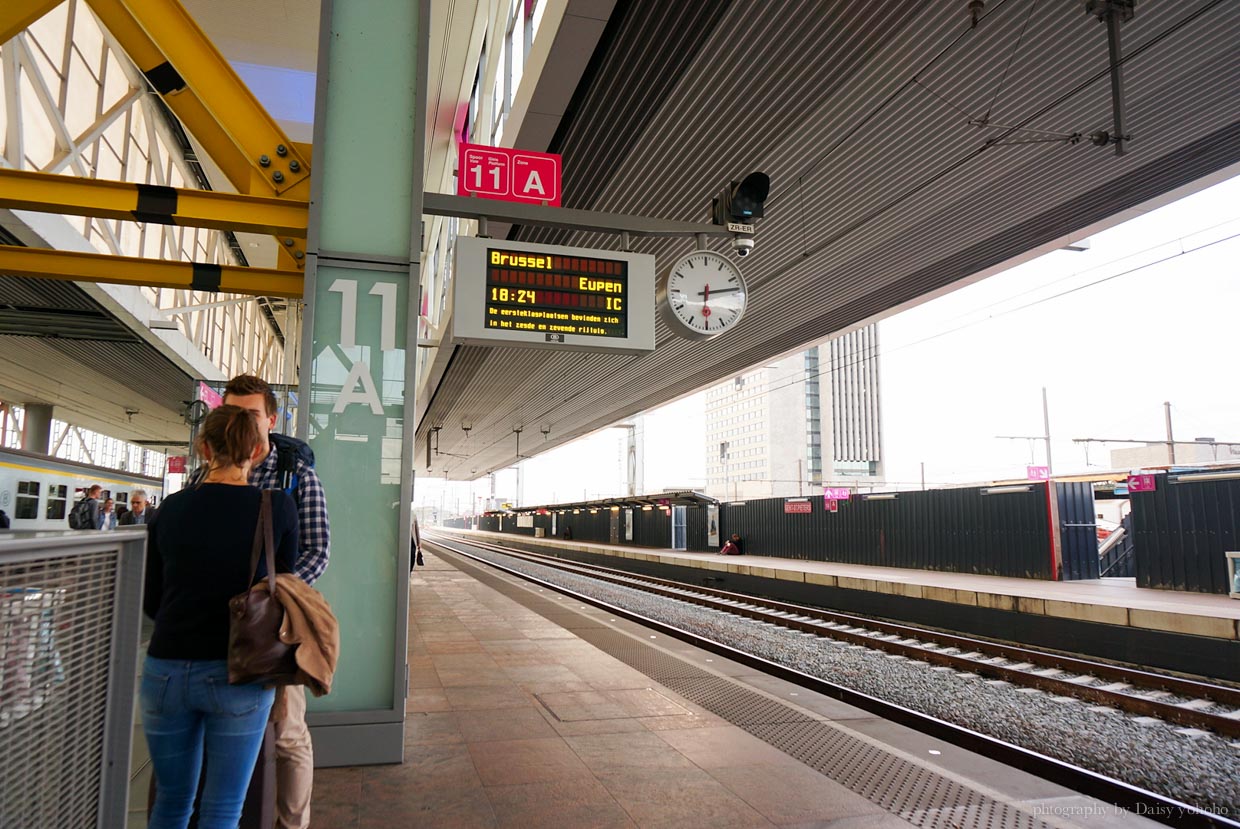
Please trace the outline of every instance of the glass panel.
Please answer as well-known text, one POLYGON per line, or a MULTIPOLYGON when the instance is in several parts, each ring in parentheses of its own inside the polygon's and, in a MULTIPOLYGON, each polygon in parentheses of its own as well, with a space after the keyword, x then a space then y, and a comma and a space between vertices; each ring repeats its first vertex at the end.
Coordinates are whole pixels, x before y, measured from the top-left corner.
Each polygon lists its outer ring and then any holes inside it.
POLYGON ((86 3, 79 2, 75 16, 73 40, 75 45, 81 52, 83 56, 92 67, 97 67, 102 59, 104 45, 102 34, 99 25, 86 3))
POLYGON ((62 50, 66 35, 68 16, 68 3, 62 3, 44 15, 29 26, 27 31, 36 43, 45 48, 51 53, 58 53, 62 50))
POLYGON ((90 128, 98 118, 96 110, 99 91, 98 82, 79 54, 74 49, 70 57, 70 69, 67 87, 66 105, 63 114, 68 134, 75 140, 90 128))
POLYGON ((317 710, 360 710, 389 707, 392 703, 393 664, 392 659, 399 531, 397 511, 393 507, 400 500, 401 446, 405 359, 403 332, 407 325, 407 279, 405 274, 336 267, 319 267, 316 277, 314 359, 311 368, 310 439, 331 507, 333 547, 340 552, 319 583, 342 621, 339 675, 351 678, 313 706, 317 710), (347 493, 367 492, 366 499, 349 499, 347 493))
MULTIPOLYGON (((411 245, 409 207, 412 197, 413 105, 392 106, 392 97, 413 101, 416 83, 415 51, 397 33, 414 31, 419 4, 387 3, 385 14, 391 24, 387 31, 372 31, 365 20, 355 20, 353 37, 338 39, 330 57, 331 89, 336 90, 325 117, 326 149, 315 153, 315 176, 322 175, 326 191, 333 193, 333 199, 324 202, 321 223, 321 245, 324 250, 357 251, 408 259, 411 245), (375 84, 373 72, 382 70, 389 83, 375 84), (375 211, 359 207, 372 204, 385 204, 385 210, 375 211)), ((351 18, 373 13, 368 4, 335 4, 338 31, 351 18)))
POLYGON ((523 74, 525 50, 524 37, 524 0, 517 0, 514 21, 509 33, 509 51, 511 66, 509 74, 508 95, 508 102, 509 108, 515 100, 516 94, 523 74))
POLYGON ((104 81, 104 102, 103 107, 105 111, 126 96, 132 87, 120 63, 113 52, 109 50, 106 57, 104 81))
POLYGON ((98 147, 98 159, 96 169, 96 178, 110 180, 122 180, 123 169, 120 157, 106 140, 100 140, 98 147))
POLYGON ((21 103, 21 119, 26 163, 30 169, 43 169, 51 160, 56 148, 55 134, 47 117, 39 102, 36 92, 24 70, 19 77, 19 95, 21 103))

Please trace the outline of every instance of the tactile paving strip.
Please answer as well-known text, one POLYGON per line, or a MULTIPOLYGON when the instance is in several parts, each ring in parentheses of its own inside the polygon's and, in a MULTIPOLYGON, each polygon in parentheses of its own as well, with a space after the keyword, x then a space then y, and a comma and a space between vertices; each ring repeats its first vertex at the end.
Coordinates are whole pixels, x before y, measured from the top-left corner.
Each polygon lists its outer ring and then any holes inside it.
POLYGON ((1001 802, 812 717, 731 680, 706 671, 618 631, 606 627, 555 600, 530 593, 528 589, 453 555, 452 563, 500 593, 556 623, 704 709, 737 726, 915 826, 949 829, 1042 829, 1048 825, 1024 810, 1001 802))

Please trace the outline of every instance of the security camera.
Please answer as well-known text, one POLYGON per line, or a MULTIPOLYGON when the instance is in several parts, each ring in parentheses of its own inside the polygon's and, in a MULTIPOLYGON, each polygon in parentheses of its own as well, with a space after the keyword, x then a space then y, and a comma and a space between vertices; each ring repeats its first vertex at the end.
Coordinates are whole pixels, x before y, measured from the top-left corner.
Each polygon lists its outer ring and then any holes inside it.
POLYGON ((735 254, 739 257, 746 257, 753 251, 755 243, 753 237, 746 237, 738 236, 733 238, 732 244, 735 254))

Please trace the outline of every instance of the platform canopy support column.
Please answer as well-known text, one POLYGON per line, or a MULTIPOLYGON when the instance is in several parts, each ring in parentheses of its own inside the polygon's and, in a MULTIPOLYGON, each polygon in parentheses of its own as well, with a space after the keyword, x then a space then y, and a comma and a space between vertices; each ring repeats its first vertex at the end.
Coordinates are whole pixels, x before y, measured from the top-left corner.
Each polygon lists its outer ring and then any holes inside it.
POLYGON ((47 454, 51 445, 51 425, 53 413, 53 408, 50 404, 34 403, 23 403, 24 412, 22 436, 22 449, 26 451, 47 454))
POLYGON ((340 658, 331 695, 309 703, 317 765, 352 765, 402 762, 406 677, 406 645, 416 327, 419 269, 428 2, 399 0, 324 0, 322 6, 314 135, 315 171, 312 186, 306 277, 307 323, 303 331, 300 430, 310 441, 327 496, 331 522, 331 562, 319 585, 341 621, 340 658))

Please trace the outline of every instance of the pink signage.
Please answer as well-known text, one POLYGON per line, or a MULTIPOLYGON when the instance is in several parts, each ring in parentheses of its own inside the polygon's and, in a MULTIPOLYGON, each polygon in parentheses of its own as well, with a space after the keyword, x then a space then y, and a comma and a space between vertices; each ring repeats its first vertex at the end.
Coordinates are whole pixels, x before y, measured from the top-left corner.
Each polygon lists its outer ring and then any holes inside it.
POLYGON ((1130 492, 1148 492, 1155 491, 1156 487, 1156 480, 1155 475, 1151 474, 1139 474, 1128 476, 1128 488, 1130 492))
POLYGON ((181 474, 185 473, 187 456, 167 456, 167 472, 175 474, 181 474))
POLYGON ((824 487, 824 499, 838 501, 845 500, 849 500, 851 496, 851 490, 846 487, 834 488, 836 487, 824 487))
POLYGON ((1042 481, 1049 480, 1049 467, 1045 466, 1035 466, 1031 465, 1027 467, 1027 480, 1042 481))
POLYGON ((458 155, 458 195, 480 197, 499 200, 561 206, 561 155, 460 143, 458 155))
POLYGON ((199 386, 199 399, 205 402, 211 410, 222 405, 222 396, 204 383, 200 381, 199 386))
POLYGON ((784 510, 785 514, 807 514, 812 512, 812 503, 807 499, 803 500, 789 500, 784 502, 784 510))

